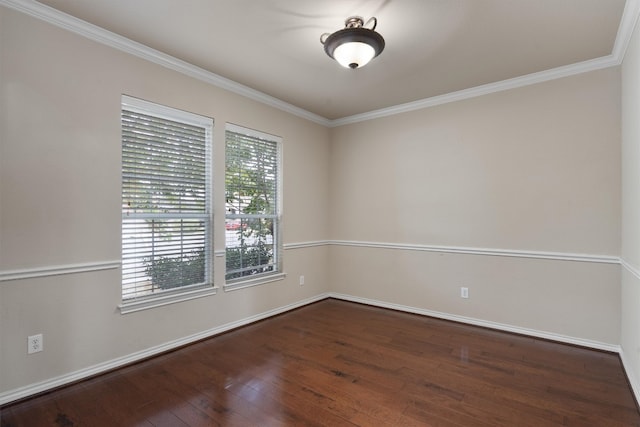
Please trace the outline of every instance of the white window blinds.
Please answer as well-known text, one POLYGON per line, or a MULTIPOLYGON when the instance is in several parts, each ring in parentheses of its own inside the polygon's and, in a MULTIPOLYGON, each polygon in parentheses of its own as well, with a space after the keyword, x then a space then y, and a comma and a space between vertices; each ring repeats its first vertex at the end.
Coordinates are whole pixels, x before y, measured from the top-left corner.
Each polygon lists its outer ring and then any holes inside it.
POLYGON ((210 282, 211 272, 210 248, 211 182, 210 176, 212 119, 206 118, 123 96, 122 120, 122 294, 123 300, 149 296, 171 290, 204 286, 210 282))
POLYGON ((227 125, 226 134, 226 175, 225 184, 226 206, 226 280, 245 279, 249 276, 280 272, 279 222, 280 190, 279 180, 280 168, 280 138, 232 125, 227 125))

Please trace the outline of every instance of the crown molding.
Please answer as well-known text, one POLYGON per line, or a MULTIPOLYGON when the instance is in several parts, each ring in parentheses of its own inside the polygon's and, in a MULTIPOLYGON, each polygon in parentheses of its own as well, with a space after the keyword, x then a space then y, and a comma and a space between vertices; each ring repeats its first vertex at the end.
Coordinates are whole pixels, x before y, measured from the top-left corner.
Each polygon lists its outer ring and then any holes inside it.
POLYGON ((639 17, 640 15, 640 0, 626 0, 623 13, 616 37, 612 53, 612 56, 617 59, 618 65, 622 63, 639 17))
POLYGON ((489 94, 522 87, 543 82, 618 65, 621 64, 611 55, 603 57, 522 76, 441 95, 377 110, 333 120, 328 124, 331 128, 395 115, 477 97, 489 94))
POLYGON ((623 13, 612 52, 610 55, 582 62, 454 92, 364 113, 331 120, 293 105, 261 92, 131 40, 32 0, 0 0, 0 5, 13 9, 92 40, 157 64, 167 68, 280 110, 327 127, 331 128, 394 115, 431 107, 534 84, 619 65, 622 61, 640 13, 640 0, 626 0, 623 13))
POLYGON ((318 115, 226 78, 124 37, 79 19, 33 0, 0 0, 0 5, 18 11, 89 39, 170 69, 212 85, 305 119, 326 126, 330 126, 330 120, 318 115))
POLYGON ((336 127, 408 112, 498 92, 517 88, 579 74, 620 65, 622 62, 640 14, 640 0, 626 0, 625 6, 612 51, 610 55, 518 77, 454 92, 364 113, 333 120, 329 123, 329 127, 336 127))

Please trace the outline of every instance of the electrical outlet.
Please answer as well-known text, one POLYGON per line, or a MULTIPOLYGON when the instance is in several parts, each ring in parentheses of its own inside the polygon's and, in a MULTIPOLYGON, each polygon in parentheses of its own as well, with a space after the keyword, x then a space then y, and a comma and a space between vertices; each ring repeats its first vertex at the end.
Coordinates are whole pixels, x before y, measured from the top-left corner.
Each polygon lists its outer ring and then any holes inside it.
POLYGON ((41 334, 36 334, 38 335, 28 336, 28 354, 36 353, 39 352, 43 351, 43 335, 41 334))
POLYGON ((299 278, 299 283, 301 286, 305 284, 305 280, 304 275, 301 275, 299 278))
POLYGON ((467 287, 461 287, 460 290, 460 297, 463 298, 469 298, 469 292, 467 287))

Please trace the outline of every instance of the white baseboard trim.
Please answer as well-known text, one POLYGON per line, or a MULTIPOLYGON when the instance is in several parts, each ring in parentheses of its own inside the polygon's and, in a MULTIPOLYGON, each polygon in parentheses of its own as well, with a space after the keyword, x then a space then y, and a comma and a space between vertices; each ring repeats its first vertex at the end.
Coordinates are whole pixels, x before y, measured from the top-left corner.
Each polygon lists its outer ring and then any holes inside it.
POLYGON ((634 376, 631 364, 625 354, 624 350, 618 345, 605 343, 541 331, 488 321, 429 310, 358 297, 352 295, 336 293, 330 293, 328 297, 337 299, 405 312, 422 315, 468 324, 535 337, 578 346, 617 353, 621 359, 622 365, 631 387, 631 390, 635 397, 636 402, 640 402, 640 380, 634 376))
POLYGON ((624 370, 630 385, 633 393, 635 396, 636 402, 640 403, 640 380, 634 375, 634 371, 625 353, 624 348, 621 348, 620 353, 619 353, 624 370))
POLYGON ((330 294, 321 294, 316 296, 309 298, 252 316, 232 322, 198 333, 137 352, 88 367, 80 370, 16 389, 0 393, 0 405, 2 405, 62 386, 136 362, 178 348, 231 330, 258 321, 328 298, 330 294))
POLYGON ((351 295, 336 293, 330 293, 329 296, 333 298, 401 311, 411 313, 478 326, 540 338, 590 348, 617 353, 620 353, 620 346, 618 345, 589 340, 558 334, 489 321, 419 308, 370 299, 358 297, 351 295))
POLYGON ((6 392, 0 393, 0 406, 5 404, 59 387, 139 361, 228 331, 258 321, 325 299, 330 298, 359 303, 463 323, 529 336, 616 353, 620 355, 625 371, 637 400, 640 401, 640 384, 637 378, 629 374, 633 372, 620 346, 558 334, 462 316, 381 301, 333 292, 328 292, 252 316, 222 325, 205 331, 172 341, 67 374, 6 392))

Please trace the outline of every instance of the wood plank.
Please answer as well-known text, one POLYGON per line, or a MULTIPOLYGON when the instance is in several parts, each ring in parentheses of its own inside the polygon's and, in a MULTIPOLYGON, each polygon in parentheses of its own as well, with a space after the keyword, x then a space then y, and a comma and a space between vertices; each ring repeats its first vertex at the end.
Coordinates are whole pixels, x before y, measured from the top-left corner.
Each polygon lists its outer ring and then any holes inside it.
POLYGON ((640 426, 640 415, 618 355, 513 334, 337 300, 328 299, 73 385, 44 395, 0 408, 0 427, 37 426, 132 426, 283 426, 287 425, 330 426, 519 426, 523 427, 604 425, 609 426, 640 426))

